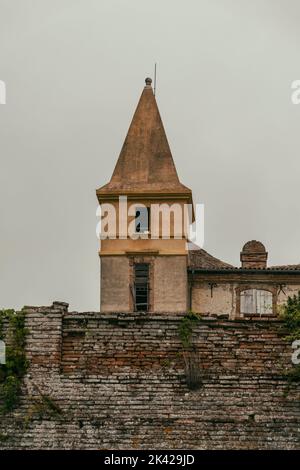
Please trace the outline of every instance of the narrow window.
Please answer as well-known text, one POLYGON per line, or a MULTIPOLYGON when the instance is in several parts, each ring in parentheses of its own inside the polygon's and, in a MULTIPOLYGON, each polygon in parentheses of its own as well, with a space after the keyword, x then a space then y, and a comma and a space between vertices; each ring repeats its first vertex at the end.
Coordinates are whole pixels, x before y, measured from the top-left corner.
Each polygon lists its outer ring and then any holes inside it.
POLYGON ((135 216, 135 227, 136 233, 149 233, 150 229, 150 207, 139 207, 136 209, 135 216))
POLYGON ((135 311, 148 311, 149 305, 149 264, 143 263, 136 263, 134 267, 135 285, 134 283, 135 291, 135 311))
POLYGON ((241 313, 246 314, 272 314, 273 310, 273 297, 271 292, 265 290, 255 289, 248 289, 241 292, 240 299, 240 306, 241 313))

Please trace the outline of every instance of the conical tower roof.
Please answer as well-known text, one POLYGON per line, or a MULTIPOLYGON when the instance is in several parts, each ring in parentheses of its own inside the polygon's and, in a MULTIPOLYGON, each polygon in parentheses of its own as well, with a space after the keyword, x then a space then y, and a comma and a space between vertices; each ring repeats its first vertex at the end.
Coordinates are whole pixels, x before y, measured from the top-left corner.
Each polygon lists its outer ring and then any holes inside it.
POLYGON ((165 194, 185 194, 191 196, 191 190, 180 183, 166 135, 153 91, 151 84, 152 80, 147 77, 146 84, 140 98, 111 179, 109 183, 97 190, 97 196, 112 194, 150 193, 165 194))

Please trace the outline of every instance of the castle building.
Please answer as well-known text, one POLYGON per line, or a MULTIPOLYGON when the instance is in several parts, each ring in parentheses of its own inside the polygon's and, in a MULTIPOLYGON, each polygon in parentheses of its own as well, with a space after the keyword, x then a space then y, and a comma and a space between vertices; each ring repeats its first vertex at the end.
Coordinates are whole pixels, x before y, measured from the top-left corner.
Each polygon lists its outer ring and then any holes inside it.
POLYGON ((268 254, 263 244, 255 240, 245 243, 240 256, 241 266, 235 267, 216 258, 197 246, 192 249, 187 236, 187 224, 194 220, 192 191, 180 182, 152 88, 151 79, 147 79, 110 181, 96 192, 99 203, 105 212, 108 204, 115 210, 116 228, 114 235, 101 240, 100 258, 101 262, 101 312, 125 312, 139 311, 163 313, 193 311, 210 315, 227 314, 231 319, 258 316, 268 318, 276 315, 278 304, 284 303, 288 295, 292 295, 300 290, 300 264, 283 266, 267 266, 268 254), (165 238, 158 206, 166 210, 169 236, 165 238), (176 209, 185 214, 187 205, 192 207, 190 219, 176 217, 176 209), (124 197, 130 208, 127 219, 121 210, 124 197), (129 233, 133 223, 133 236, 129 233), (154 219, 154 212, 159 218, 154 219))
POLYGON ((267 267, 267 253, 263 244, 256 241, 246 242, 241 253, 241 267, 236 267, 219 260, 190 242, 184 218, 178 216, 188 205, 191 209, 186 222, 193 221, 192 192, 179 181, 151 86, 148 78, 110 182, 96 192, 101 206, 103 236, 100 247, 101 273, 101 312, 70 312, 67 303, 56 301, 50 306, 26 306, 14 316, 5 311, 0 312, 1 336, 9 346, 8 369, 1 363, 0 394, 0 448, 9 450, 30 449, 82 449, 91 450, 166 449, 228 450, 245 449, 299 449, 300 409, 300 384, 289 380, 296 369, 292 361, 293 346, 281 332, 282 320, 276 316, 277 306, 300 289, 300 265, 267 267), (203 314, 199 317, 186 315, 188 309, 203 314), (128 212, 123 211, 125 198, 128 212))

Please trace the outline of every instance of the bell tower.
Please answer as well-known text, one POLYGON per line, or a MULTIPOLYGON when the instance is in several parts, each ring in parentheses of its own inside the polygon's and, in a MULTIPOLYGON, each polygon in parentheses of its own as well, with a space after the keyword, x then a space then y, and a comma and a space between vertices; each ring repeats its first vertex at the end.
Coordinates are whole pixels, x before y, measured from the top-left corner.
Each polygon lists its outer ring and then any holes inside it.
POLYGON ((110 182, 96 191, 102 214, 102 233, 110 223, 109 217, 115 220, 116 229, 107 230, 111 235, 101 241, 100 254, 101 272, 101 312, 130 312, 135 311, 166 312, 185 312, 187 307, 187 243, 185 227, 186 204, 192 205, 192 192, 180 182, 177 173, 153 91, 150 78, 147 79, 131 123, 112 176, 110 182))

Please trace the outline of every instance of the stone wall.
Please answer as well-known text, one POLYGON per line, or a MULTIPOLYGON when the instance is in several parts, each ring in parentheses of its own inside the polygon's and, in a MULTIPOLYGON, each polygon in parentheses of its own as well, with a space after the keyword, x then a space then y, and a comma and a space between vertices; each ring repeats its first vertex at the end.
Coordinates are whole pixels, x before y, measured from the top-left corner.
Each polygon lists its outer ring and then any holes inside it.
POLYGON ((20 406, 2 418, 0 424, 0 446, 5 449, 62 449, 300 449, 300 388, 295 383, 289 387, 283 374, 285 369, 291 366, 291 347, 278 333, 280 322, 276 320, 230 320, 226 317, 201 319, 194 328, 191 351, 184 354, 191 357, 200 375, 201 383, 195 391, 188 388, 182 344, 178 331, 181 320, 180 315, 73 313, 67 311, 67 304, 55 302, 52 307, 27 308, 27 324, 29 331, 27 342, 27 354, 31 365, 25 378, 20 406))

